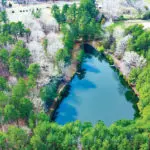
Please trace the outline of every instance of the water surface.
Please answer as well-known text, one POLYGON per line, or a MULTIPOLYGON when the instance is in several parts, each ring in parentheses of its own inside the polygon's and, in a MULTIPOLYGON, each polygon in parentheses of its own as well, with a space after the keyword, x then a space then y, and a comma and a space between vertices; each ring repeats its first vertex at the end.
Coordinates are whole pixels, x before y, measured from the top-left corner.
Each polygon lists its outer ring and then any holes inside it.
POLYGON ((80 78, 80 77, 76 75, 70 84, 71 88, 70 87, 69 95, 65 98, 64 98, 59 107, 56 111, 55 116, 55 121, 60 124, 64 124, 72 121, 79 120, 82 122, 86 122, 88 121, 94 124, 99 120, 103 120, 105 124, 109 126, 114 122, 121 119, 133 119, 135 111, 133 107, 135 105, 131 102, 135 100, 135 95, 119 76, 118 72, 110 66, 110 64, 105 60, 99 61, 98 57, 93 56, 89 58, 86 58, 84 64, 83 62, 82 68, 85 72, 84 77, 80 78))

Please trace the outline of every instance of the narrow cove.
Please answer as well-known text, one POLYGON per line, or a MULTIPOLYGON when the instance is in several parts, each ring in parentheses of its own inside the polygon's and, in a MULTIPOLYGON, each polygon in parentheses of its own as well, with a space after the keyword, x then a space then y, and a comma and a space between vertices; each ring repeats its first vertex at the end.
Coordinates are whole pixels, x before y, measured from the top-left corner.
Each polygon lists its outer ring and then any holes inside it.
MULTIPOLYGON (((132 90, 124 80, 119 74, 116 68, 110 65, 106 59, 101 55, 94 52, 94 54, 87 54, 87 56, 82 64, 79 74, 76 74, 70 84, 70 88, 68 96, 64 98, 54 114, 54 120, 58 123, 62 125, 72 121, 79 120, 82 122, 90 122, 94 124, 100 120, 101 120, 108 126, 118 120, 123 119, 128 119, 130 120, 136 117, 138 113, 136 104, 138 99, 132 90)), ((87 51, 91 51, 91 47, 87 47, 87 51)))

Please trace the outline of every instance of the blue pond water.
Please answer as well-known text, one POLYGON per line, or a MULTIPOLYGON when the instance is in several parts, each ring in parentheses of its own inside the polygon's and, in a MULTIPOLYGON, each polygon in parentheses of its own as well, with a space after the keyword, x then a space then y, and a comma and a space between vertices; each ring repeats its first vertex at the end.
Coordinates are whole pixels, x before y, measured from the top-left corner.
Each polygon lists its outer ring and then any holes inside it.
POLYGON ((83 79, 81 79, 76 75, 70 84, 71 88, 70 87, 69 95, 65 98, 64 98, 59 107, 56 111, 55 116, 55 121, 60 124, 64 124, 72 121, 79 120, 82 122, 86 122, 88 121, 94 124, 99 120, 103 120, 105 124, 109 126, 114 122, 121 119, 133 119, 134 117, 135 109, 132 107, 134 106, 132 102, 134 96, 132 96, 133 92, 129 88, 119 76, 117 71, 116 71, 110 66, 108 62, 104 60, 100 61, 97 57, 93 56, 90 58, 86 58, 82 66, 82 69, 85 69, 85 74, 83 79))

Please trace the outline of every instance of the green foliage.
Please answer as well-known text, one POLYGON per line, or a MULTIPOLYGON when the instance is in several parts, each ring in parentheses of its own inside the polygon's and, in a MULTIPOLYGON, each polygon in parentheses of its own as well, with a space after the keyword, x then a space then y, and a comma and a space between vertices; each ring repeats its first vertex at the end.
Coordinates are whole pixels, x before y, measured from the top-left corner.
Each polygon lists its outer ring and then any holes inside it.
POLYGON ((9 60, 9 69, 12 74, 16 76, 23 76, 26 72, 26 67, 29 61, 30 53, 30 52, 26 47, 25 49, 23 41, 18 41, 15 45, 14 49, 11 52, 9 60))
POLYGON ((134 47, 136 51, 145 50, 143 51, 148 51, 148 50, 150 47, 150 31, 145 31, 145 32, 138 36, 137 40, 135 42, 134 47))
POLYGON ((136 83, 136 88, 139 92, 140 97, 139 106, 139 107, 142 112, 142 109, 146 106, 150 104, 150 83, 149 85, 150 81, 150 66, 146 66, 141 72, 138 76, 136 83))
POLYGON ((96 49, 100 52, 103 53, 104 51, 105 50, 103 44, 102 46, 100 46, 96 49))
POLYGON ((106 58, 111 65, 115 64, 114 63, 113 59, 110 55, 106 55, 106 58))
POLYGON ((57 5, 53 5, 51 11, 53 15, 53 17, 58 21, 56 22, 61 23, 62 19, 61 17, 61 13, 59 7, 57 5))
POLYGON ((23 129, 12 126, 10 127, 9 128, 7 134, 7 138, 9 147, 12 149, 21 150, 25 149, 26 146, 28 142, 28 138, 27 134, 23 129))
POLYGON ((136 38, 141 34, 145 31, 144 30, 143 25, 136 24, 136 25, 129 26, 129 27, 125 29, 125 33, 128 34, 132 34, 134 38, 136 38))
POLYGON ((43 47, 46 54, 47 54, 47 49, 48 43, 48 39, 44 39, 43 42, 43 47))
POLYGON ((11 57, 12 57, 19 60, 21 62, 25 64, 27 64, 29 60, 30 55, 30 51, 26 48, 25 47, 25 46, 23 41, 17 41, 17 43, 16 43, 14 48, 11 53, 11 57))
POLYGON ((14 105, 9 105, 9 104, 5 106, 4 110, 4 114, 5 118, 4 119, 6 122, 13 121, 17 120, 19 118, 19 114, 17 110, 15 109, 14 105))
POLYGON ((101 31, 101 26, 100 22, 96 22, 96 18, 98 14, 98 12, 95 5, 95 2, 91 0, 83 0, 80 4, 80 5, 78 8, 75 3, 69 7, 68 5, 64 5, 62 10, 61 11, 57 5, 53 5, 52 10, 52 14, 59 24, 61 28, 60 29, 64 36, 63 37, 64 49, 59 50, 56 54, 56 60, 57 64, 58 62, 64 60, 67 64, 70 60, 71 54, 71 50, 73 49, 74 45, 77 40, 87 41, 88 40, 92 40, 100 37, 102 32, 101 31))
POLYGON ((66 34, 64 34, 63 40, 65 48, 69 50, 71 50, 73 48, 74 42, 74 36, 73 32, 65 30, 67 31, 66 34))
POLYGON ((118 21, 126 20, 123 15, 122 15, 118 17, 117 20, 118 21))
POLYGON ((52 81, 52 82, 42 88, 41 87, 40 96, 43 101, 48 102, 49 101, 50 102, 54 100, 56 98, 57 94, 57 88, 58 84, 57 81, 52 81))
MULTIPOLYGON (((29 75, 28 77, 27 84, 28 89, 31 89, 36 86, 36 79, 33 75, 29 75)), ((38 75, 37 73, 37 75, 36 78, 38 75)))
POLYGON ((26 72, 26 68, 24 64, 17 59, 16 59, 12 57, 10 57, 9 60, 9 70, 11 74, 12 72, 12 75, 16 76, 20 75, 18 76, 24 76, 22 75, 26 72))
POLYGON ((6 133, 4 133, 0 131, 0 148, 4 149, 5 150, 6 148, 6 133))
POLYGON ((70 58, 69 53, 67 49, 59 49, 56 53, 55 57, 56 63, 60 63, 58 62, 63 61, 68 62, 69 58, 70 58))
POLYGON ((28 69, 27 70, 28 74, 34 77, 35 79, 37 77, 40 71, 40 66, 37 64, 30 64, 28 69))
POLYGON ((33 105, 31 101, 29 99, 25 98, 21 98, 19 102, 19 107, 17 109, 19 112, 20 117, 22 118, 26 118, 27 119, 28 118, 30 114, 33 109, 33 105))
POLYGON ((5 105, 7 105, 9 101, 9 97, 2 91, 0 91, 0 107, 3 109, 5 105))
MULTIPOLYGON (((0 14, 0 21, 4 23, 7 23, 8 21, 8 19, 6 11, 1 11, 0 14)), ((4 1, 5 0, 3 0, 3 1, 4 1)))
POLYGON ((3 50, 3 47, 7 45, 8 44, 12 44, 14 42, 12 37, 8 34, 7 33, 5 34, 1 34, 0 32, 0 46, 3 50))
POLYGON ((5 49, 1 49, 0 52, 0 60, 4 63, 6 64, 8 60, 9 56, 9 54, 7 50, 5 49))
POLYGON ((94 0, 81 0, 80 3, 80 8, 78 8, 84 11, 88 11, 89 12, 91 17, 93 18, 97 17, 98 13, 98 10, 96 9, 95 2, 94 0))
POLYGON ((40 18, 41 16, 41 9, 37 9, 39 10, 32 10, 32 15, 36 18, 40 18))
MULTIPOLYGON (((27 71, 27 75, 25 79, 19 77, 17 84, 13 85, 11 89, 7 91, 8 86, 6 80, 0 76, 0 125, 3 125, 3 120, 10 123, 21 118, 26 119, 27 122, 32 130, 32 134, 27 134, 23 129, 16 127, 10 127, 6 133, 0 132, 0 149, 29 150, 27 149, 43 150, 54 149, 63 150, 73 150, 81 148, 87 150, 139 150, 148 150, 150 138, 149 139, 150 101, 150 66, 148 65, 141 69, 136 68, 132 70, 129 76, 129 83, 135 84, 140 96, 139 106, 141 114, 140 118, 132 121, 128 120, 120 120, 108 127, 106 127, 104 123, 100 121, 94 126, 88 122, 82 124, 79 120, 62 126, 53 122, 49 123, 49 116, 43 112, 37 113, 32 112, 33 108, 33 105, 28 97, 28 91, 36 85, 36 78, 39 72, 39 66, 36 64, 28 64, 30 55, 29 50, 25 48, 24 42, 18 41, 9 55, 6 50, 0 50, 0 58, 4 63, 8 63, 10 72, 14 75, 24 75, 27 71)), ((64 45, 64 49, 60 49, 56 54, 56 61, 68 61, 75 42, 78 40, 85 41, 95 39, 100 37, 101 30, 100 27, 100 23, 95 21, 98 13, 93 0, 81 0, 81 5, 78 7, 74 4, 69 7, 68 5, 64 5, 61 11, 56 5, 53 6, 52 11, 53 15, 61 25, 61 31, 64 35, 63 39, 64 45)), ((149 62, 149 31, 144 31, 143 26, 139 25, 135 25, 126 29, 126 34, 132 34, 133 38, 129 42, 128 49, 137 51, 141 53, 144 49, 144 54, 149 62)), ((0 36, 0 47, 3 48, 8 42, 12 42, 11 34, 17 38, 18 34, 22 37, 25 33, 23 24, 10 23, 12 24, 6 24, 2 26, 2 33, 0 36)), ((58 80, 52 80, 49 84, 43 87, 40 92, 40 95, 43 101, 47 102, 51 102, 57 97, 58 84, 58 80)), ((84 55, 84 51, 81 49, 77 55, 77 61, 82 62, 84 55)), ((112 65, 113 61, 111 57, 107 56, 107 58, 112 65)), ((103 51, 104 47, 99 47, 99 51, 103 51)), ((111 38, 107 45, 108 47, 112 40, 111 38)), ((46 48, 47 42, 44 47, 46 48)))
POLYGON ((27 84, 25 80, 21 78, 19 78, 18 82, 12 89, 12 98, 16 100, 17 100, 23 97, 27 94, 28 90, 28 87, 26 86, 27 84))
POLYGON ((75 23, 75 21, 77 17, 77 8, 76 4, 72 4, 74 5, 71 5, 67 11, 66 17, 67 15, 66 19, 68 23, 75 23))
POLYGON ((4 77, 0 76, 0 90, 7 90, 8 88, 7 81, 4 77))
POLYGON ((138 52, 138 53, 146 55, 148 50, 150 46, 150 31, 148 31, 144 30, 143 26, 141 25, 136 25, 138 24, 131 26, 130 26, 125 30, 126 34, 131 34, 133 37, 128 41, 128 45, 127 49, 129 50, 133 50, 138 52))
POLYGON ((84 55, 85 55, 84 50, 82 50, 82 49, 78 51, 77 58, 76 58, 79 63, 81 63, 83 61, 84 55))
POLYGON ((133 68, 130 73, 129 76, 129 78, 128 79, 130 83, 135 84, 139 74, 140 74, 141 70, 140 68, 133 68))
POLYGON ((150 19, 150 11, 145 11, 147 12, 143 15, 143 19, 146 20, 150 19))
POLYGON ((27 32, 27 30, 25 30, 25 28, 22 22, 19 22, 15 23, 13 22, 9 24, 10 26, 10 33, 16 37, 17 39, 18 35, 23 36, 23 34, 27 32))
MULTIPOLYGON (((55 18, 59 24, 66 23, 67 25, 68 31, 62 33, 66 33, 63 35, 74 33, 72 34, 76 34, 76 38, 75 36, 74 39, 80 38, 80 37, 84 39, 82 40, 87 40, 92 39, 96 37, 99 37, 100 35, 101 28, 100 27, 100 23, 97 23, 95 20, 98 14, 98 12, 95 6, 95 5, 94 1, 90 0, 83 0, 80 4, 79 8, 76 7, 76 4, 71 5, 70 7, 66 6, 63 7, 62 12, 57 5, 53 5, 52 9, 52 13, 55 18)), ((67 39, 70 40, 70 38, 67 39)), ((62 30, 63 32, 63 29, 62 30)))
POLYGON ((44 112, 40 112, 38 113, 34 114, 36 113, 31 113, 28 121, 29 122, 29 126, 31 129, 36 128, 34 127, 38 124, 46 121, 47 123, 50 119, 49 116, 44 112))

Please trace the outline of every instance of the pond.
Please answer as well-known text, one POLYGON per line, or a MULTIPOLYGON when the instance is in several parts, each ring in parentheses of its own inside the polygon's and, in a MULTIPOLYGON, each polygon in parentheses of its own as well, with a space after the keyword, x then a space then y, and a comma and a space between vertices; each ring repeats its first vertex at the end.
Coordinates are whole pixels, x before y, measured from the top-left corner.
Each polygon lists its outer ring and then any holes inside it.
POLYGON ((70 84, 70 88, 68 96, 64 98, 55 113, 54 117, 56 122, 63 125, 63 124, 77 120, 79 120, 82 122, 90 122, 94 124, 100 120, 101 120, 108 126, 118 120, 123 119, 133 119, 137 114, 137 109, 136 104, 138 99, 132 90, 123 79, 119 74, 117 70, 106 61, 106 59, 96 56, 92 55, 88 55, 88 56, 83 63, 81 67, 81 74, 75 76, 70 84))

